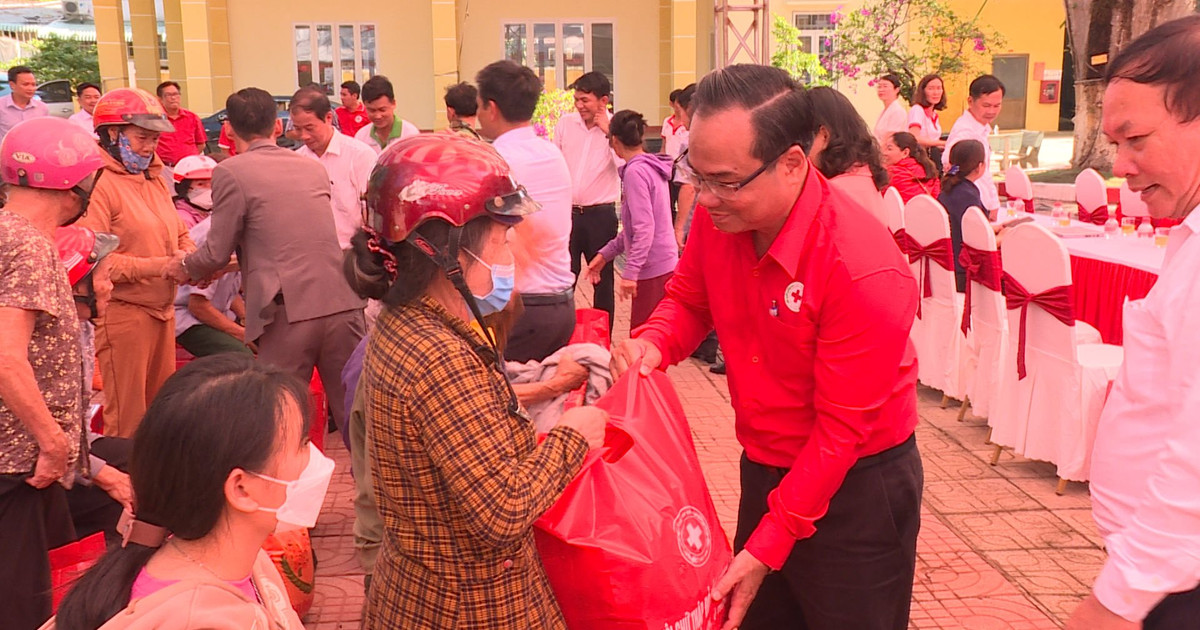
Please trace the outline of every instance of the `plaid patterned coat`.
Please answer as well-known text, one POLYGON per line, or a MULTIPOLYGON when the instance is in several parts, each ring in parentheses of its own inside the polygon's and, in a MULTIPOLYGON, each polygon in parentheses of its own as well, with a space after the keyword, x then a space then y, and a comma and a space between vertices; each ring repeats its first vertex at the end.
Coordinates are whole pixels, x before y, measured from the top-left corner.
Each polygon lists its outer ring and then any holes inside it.
POLYGON ((588 449, 587 441, 575 430, 557 426, 539 446, 529 420, 508 411, 509 395, 484 338, 431 300, 388 310, 381 315, 367 349, 363 374, 375 495, 386 532, 372 580, 364 626, 370 629, 566 629, 533 543, 532 524, 553 503, 580 468, 588 449))

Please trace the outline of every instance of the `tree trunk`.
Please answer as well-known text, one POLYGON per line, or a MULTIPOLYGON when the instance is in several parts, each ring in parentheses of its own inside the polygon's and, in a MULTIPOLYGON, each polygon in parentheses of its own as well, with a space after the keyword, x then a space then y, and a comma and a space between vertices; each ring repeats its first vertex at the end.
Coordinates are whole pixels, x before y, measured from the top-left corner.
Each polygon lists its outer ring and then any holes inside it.
POLYGON ((1102 171, 1112 170, 1113 151, 1101 133, 1101 109, 1104 90, 1103 74, 1107 63, 1128 43, 1143 33, 1163 22, 1180 17, 1197 10, 1197 0, 1065 0, 1069 33, 1075 69, 1076 104, 1073 163, 1074 168, 1090 167, 1102 171))

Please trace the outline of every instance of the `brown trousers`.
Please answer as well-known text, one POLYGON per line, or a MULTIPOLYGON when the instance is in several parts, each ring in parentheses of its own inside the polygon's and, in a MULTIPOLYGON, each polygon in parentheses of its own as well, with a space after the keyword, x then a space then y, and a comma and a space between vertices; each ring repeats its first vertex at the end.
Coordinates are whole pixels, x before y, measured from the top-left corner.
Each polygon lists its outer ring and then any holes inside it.
POLYGON ((345 399, 347 394, 340 373, 366 331, 363 309, 351 310, 309 320, 289 323, 286 317, 286 305, 277 306, 274 317, 257 340, 259 360, 291 372, 305 383, 309 383, 315 366, 320 377, 334 420, 342 435, 346 435, 347 424, 345 399))
POLYGON ((104 386, 104 435, 111 437, 132 437, 147 408, 165 381, 175 370, 175 342, 173 313, 164 321, 151 316, 141 307, 114 300, 109 303, 105 315, 96 327, 96 351, 104 386))

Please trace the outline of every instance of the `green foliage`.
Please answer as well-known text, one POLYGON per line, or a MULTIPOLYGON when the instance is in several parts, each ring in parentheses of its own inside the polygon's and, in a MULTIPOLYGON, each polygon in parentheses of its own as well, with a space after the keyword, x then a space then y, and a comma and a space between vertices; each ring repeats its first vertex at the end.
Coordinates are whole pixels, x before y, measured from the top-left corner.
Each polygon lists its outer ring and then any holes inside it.
POLYGON ((819 56, 812 52, 804 52, 802 48, 799 29, 778 14, 772 14, 772 35, 776 48, 771 58, 771 65, 786 71, 796 80, 808 86, 833 85, 828 77, 829 73, 822 65, 819 56))
POLYGON ((558 121, 563 115, 574 111, 574 92, 560 89, 551 89, 543 91, 535 108, 532 120, 533 126, 537 134, 553 141, 553 133, 558 121))
POLYGON ((37 52, 25 63, 31 67, 40 83, 58 79, 68 79, 73 87, 83 82, 100 83, 100 76, 96 45, 94 42, 83 42, 65 38, 55 35, 50 35, 36 43, 37 52))
POLYGON ((874 77, 894 72, 901 77, 901 93, 910 101, 915 83, 926 74, 934 73, 946 76, 973 74, 987 68, 991 58, 990 50, 1004 46, 1004 40, 998 32, 980 25, 978 19, 988 0, 981 0, 979 10, 968 19, 953 11, 946 0, 868 0, 861 8, 845 14, 835 13, 836 26, 833 49, 827 68, 833 76, 853 78, 864 71, 874 77))

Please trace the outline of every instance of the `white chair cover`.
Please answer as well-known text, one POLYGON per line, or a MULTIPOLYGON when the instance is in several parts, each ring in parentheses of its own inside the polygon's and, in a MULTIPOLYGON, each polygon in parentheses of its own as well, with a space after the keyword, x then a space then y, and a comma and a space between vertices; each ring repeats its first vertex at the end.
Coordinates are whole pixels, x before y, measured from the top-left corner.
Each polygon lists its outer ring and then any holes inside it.
MULTIPOLYGON (((999 374, 1002 350, 1006 341, 1008 329, 1004 297, 999 291, 995 291, 977 282, 972 282, 966 290, 971 291, 971 327, 966 337, 960 359, 960 376, 965 394, 969 397, 972 411, 976 416, 986 417, 999 387, 999 374)), ((962 219, 963 245, 984 251, 997 251, 995 234, 983 212, 978 207, 970 207, 962 219)))
POLYGON ((1014 164, 1005 171, 1005 187, 1008 197, 1012 199, 1033 200, 1033 195, 1032 184, 1027 174, 1019 166, 1014 164))
POLYGON ((1147 205, 1142 199, 1140 193, 1131 191, 1127 181, 1122 183, 1119 190, 1121 210, 1123 216, 1134 217, 1150 217, 1147 205))
POLYGON ((1098 172, 1091 168, 1087 168, 1080 172, 1075 181, 1075 195, 1077 203, 1086 210, 1091 211, 1107 204, 1107 192, 1104 179, 1098 172))
MULTIPOLYGON (((1095 429, 1111 381, 1116 375, 1124 354, 1120 347, 1100 344, 1079 345, 1073 330, 1036 305, 1030 305, 1027 316, 1025 358, 1027 377, 1019 380, 1016 361, 1019 339, 1020 309, 1008 310, 1009 336, 1004 348, 999 390, 992 402, 989 420, 994 444, 1012 448, 1024 457, 1055 463, 1061 479, 1087 481, 1095 429)), ((1016 226, 1005 238, 1003 248, 1003 269, 1033 295, 1071 282, 1068 254, 1059 240, 1045 228, 1035 224, 1016 226)))
POLYGON ((889 187, 883 194, 885 213, 886 211, 886 224, 890 231, 894 233, 905 227, 904 222, 904 202, 899 192, 893 187, 889 187))
MULTIPOLYGON (((923 384, 942 391, 947 397, 962 399, 963 393, 959 376, 959 350, 964 341, 960 329, 964 295, 957 293, 954 272, 929 261, 931 297, 925 297, 923 267, 920 260, 911 264, 912 272, 917 279, 921 298, 921 317, 915 319, 911 334, 917 353, 919 366, 918 378, 923 384)), ((905 207, 904 225, 907 232, 920 246, 926 246, 938 240, 950 238, 948 215, 939 202, 931 196, 922 194, 911 199, 905 207)))

